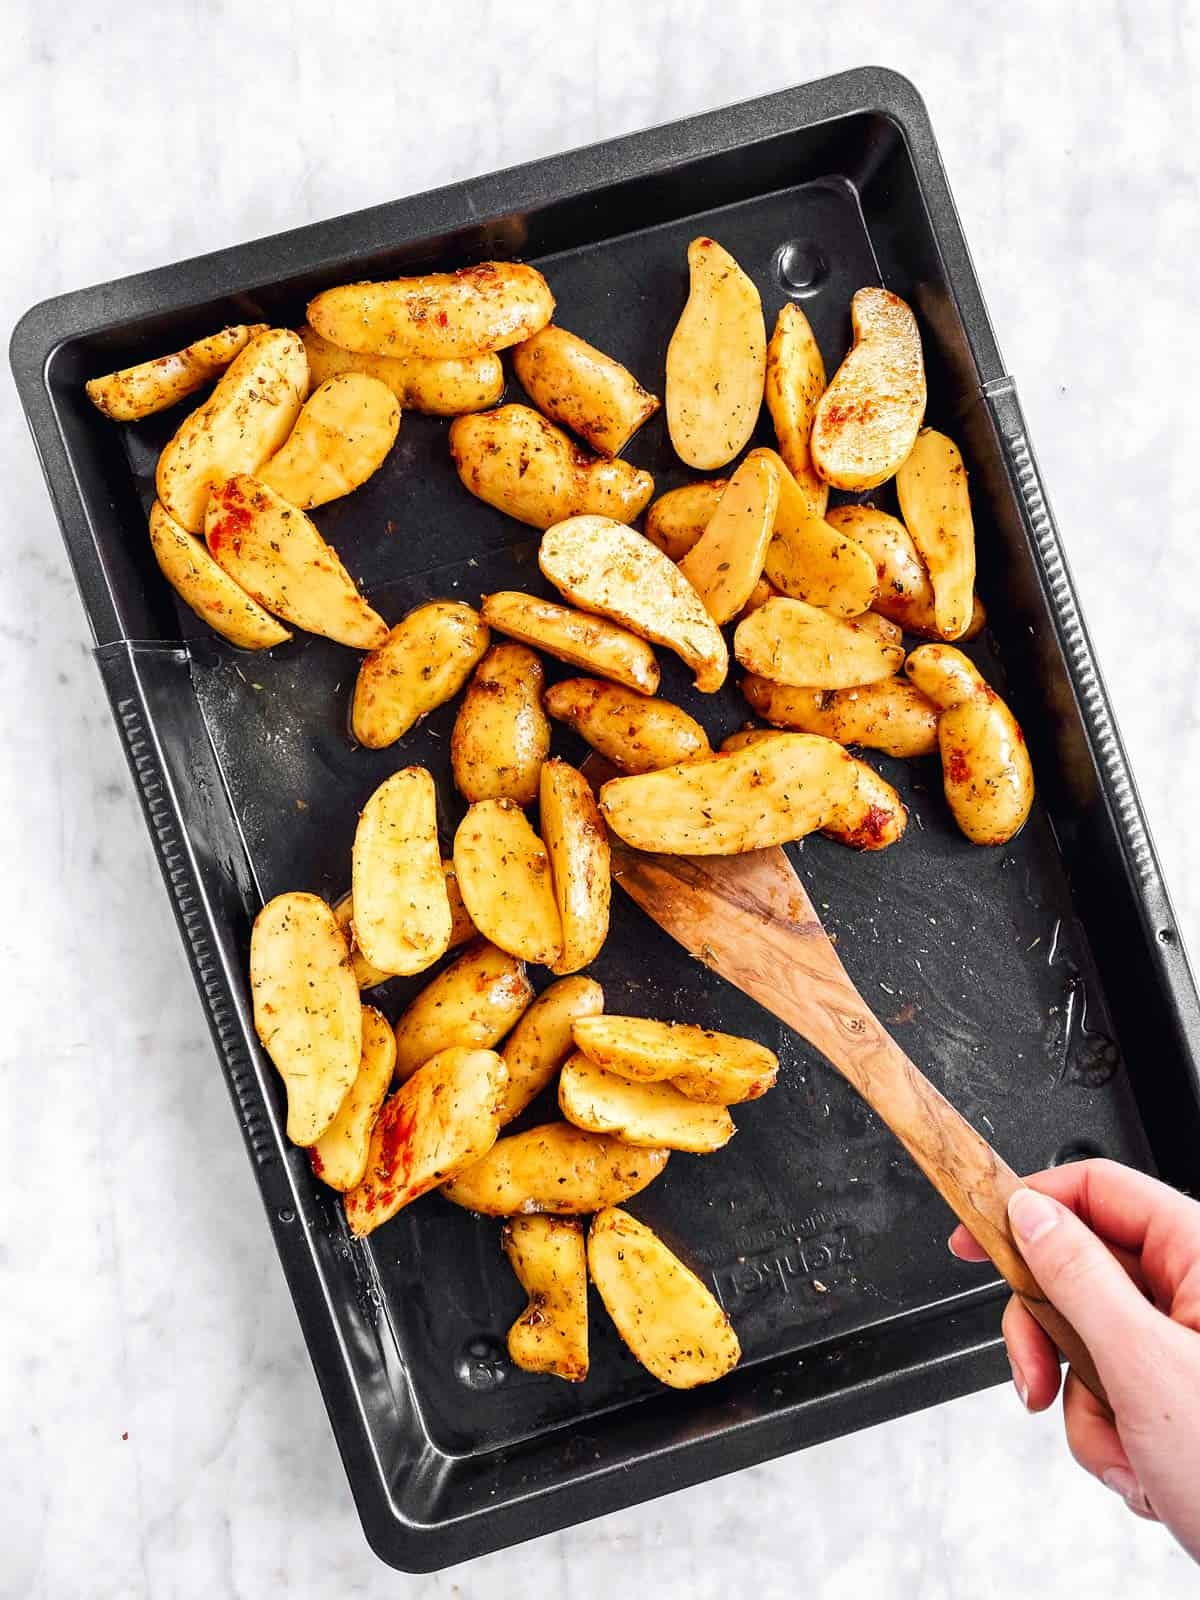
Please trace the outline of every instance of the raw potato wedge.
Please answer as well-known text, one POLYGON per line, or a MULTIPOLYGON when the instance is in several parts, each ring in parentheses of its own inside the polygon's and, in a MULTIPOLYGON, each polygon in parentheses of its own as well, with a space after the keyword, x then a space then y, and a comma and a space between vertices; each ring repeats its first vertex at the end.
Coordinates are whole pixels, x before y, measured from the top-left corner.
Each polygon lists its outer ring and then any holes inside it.
POLYGON ((433 1056, 454 1045, 491 1049, 512 1029, 534 997, 523 962, 482 939, 465 950, 412 1000, 395 1024, 397 1050, 396 1073, 404 1080, 433 1056))
POLYGON ((611 895, 610 853, 607 835, 593 791, 583 774, 561 759, 553 758, 543 764, 540 783, 540 822, 552 872, 553 890, 561 921, 562 948, 550 968, 557 974, 571 973, 588 964, 600 952, 608 932, 611 895))
POLYGON ((743 449, 754 430, 762 403, 766 362, 766 334, 759 292, 731 255, 710 237, 694 239, 688 248, 690 283, 688 300, 670 341, 666 358, 666 415, 672 443, 681 460, 699 470, 712 470, 727 464, 743 449))
POLYGON ((687 1389, 719 1379, 735 1367, 741 1357, 740 1344, 723 1309, 707 1287, 649 1228, 626 1212, 613 1206, 599 1213, 592 1222, 588 1240, 588 1262, 591 1277, 621 1337, 637 1360, 657 1379, 671 1388, 687 1389))
POLYGON ((777 683, 803 687, 836 689, 877 682, 893 675, 903 662, 903 646, 880 642, 869 629, 799 600, 779 598, 769 600, 738 624, 734 637, 735 658, 749 671, 777 683))
POLYGON ((842 744, 873 748, 894 757, 909 758, 931 754, 937 749, 937 711, 930 701, 912 684, 894 677, 868 685, 832 690, 782 686, 751 674, 742 682, 742 691, 757 714, 775 727, 829 737, 842 744))
POLYGON ((356 684, 351 719, 353 737, 366 748, 384 748, 398 741, 426 715, 453 697, 462 687, 488 647, 490 635, 487 626, 475 610, 459 601, 434 601, 416 607, 388 632, 385 639, 362 661, 356 684))
POLYGON ((737 468, 700 540, 679 563, 679 570, 694 587, 714 622, 725 623, 743 610, 761 576, 766 553, 773 534, 779 498, 779 478, 772 461, 761 456, 751 456, 737 468))
POLYGON ((855 293, 850 307, 854 343, 817 406, 810 441, 811 458, 818 473, 832 486, 855 491, 872 489, 894 475, 913 448, 926 406, 926 384, 920 335, 914 315, 904 300, 884 289, 866 286, 855 293))
POLYGON ((353 893, 349 891, 332 906, 335 920, 346 938, 350 948, 352 966, 359 989, 364 990, 376 987, 390 980, 394 975, 373 966, 366 958, 357 944, 353 926, 353 893))
POLYGON ((383 1224, 404 1206, 480 1160, 494 1144, 499 1130, 496 1107, 504 1087, 505 1069, 502 1060, 489 1049, 452 1046, 428 1061, 384 1104, 372 1133, 363 1182, 345 1195, 344 1208, 351 1232, 361 1238, 383 1224))
POLYGON ((700 539, 717 508, 729 480, 723 477, 688 484, 659 496, 647 508, 644 524, 645 535, 669 557, 678 563, 700 539))
POLYGON ((550 748, 550 726, 541 700, 545 671, 534 651, 519 642, 505 641, 492 645, 475 670, 455 721, 451 741, 451 761, 456 785, 468 802, 505 798, 527 806, 537 797, 541 766, 550 748))
POLYGON ((308 359, 310 377, 314 387, 345 372, 361 373, 385 383, 403 409, 435 415, 453 416, 484 409, 497 404, 503 393, 505 380, 501 358, 492 351, 461 358, 436 359, 364 354, 344 350, 324 338, 307 324, 299 330, 308 359))
POLYGON ((969 629, 974 608, 975 538, 965 465, 954 441, 933 429, 923 429, 897 474, 896 485, 902 516, 926 569, 933 590, 935 627, 946 640, 958 639, 969 629))
POLYGON ((774 463, 779 483, 779 500, 773 532, 764 560, 763 574, 784 596, 809 602, 842 617, 858 615, 870 608, 876 594, 876 579, 872 562, 855 542, 812 511, 809 501, 777 453, 764 449, 751 452, 746 461, 760 456, 774 463))
POLYGON ((362 1054, 362 1008, 351 965, 347 942, 326 902, 312 894, 293 892, 276 896, 260 910, 251 932, 250 973, 256 1033, 285 1083, 288 1103, 287 1134, 292 1143, 305 1147, 314 1144, 332 1123, 357 1074, 362 1054))
POLYGON ((555 525, 543 535, 538 556, 540 569, 562 594, 585 609, 606 616, 651 641, 673 650, 695 674, 696 687, 702 692, 715 692, 724 682, 728 667, 728 653, 723 636, 691 585, 670 560, 641 534, 604 516, 577 516, 555 525))
POLYGON ((829 487, 813 467, 809 444, 816 408, 826 386, 826 372, 821 354, 805 313, 791 301, 781 308, 767 350, 764 394, 782 457, 815 517, 825 517, 829 487))
POLYGON ((332 1188, 344 1192, 355 1188, 365 1176, 371 1134, 380 1109, 389 1089, 394 1069, 395 1043, 393 1031, 386 1018, 374 1007, 364 1007, 362 1022, 362 1052, 358 1072, 333 1122, 317 1142, 309 1148, 309 1157, 315 1175, 332 1188))
MULTIPOLYGON (((832 508, 826 516, 829 524, 861 546, 875 564, 878 592, 871 604, 873 610, 900 625, 906 631, 927 639, 941 638, 935 618, 933 586, 909 531, 900 520, 868 504, 849 504, 832 508)), ((974 596, 970 622, 961 639, 972 639, 981 631, 986 619, 982 602, 974 596)))
POLYGON ((489 626, 570 664, 649 695, 654 694, 660 683, 660 670, 651 647, 637 635, 606 620, 518 591, 503 591, 485 597, 480 612, 489 626))
POLYGON ((629 523, 640 514, 653 493, 653 476, 622 461, 587 455, 567 435, 529 407, 511 403, 485 413, 457 418, 450 426, 450 452, 463 485, 478 498, 522 522, 543 529, 576 514, 601 514, 629 523))
POLYGON ((200 618, 234 646, 254 650, 269 649, 292 638, 290 632, 264 610, 215 562, 203 541, 181 528, 157 500, 150 511, 149 536, 159 568, 183 601, 200 618))
POLYGON ((502 1126, 516 1118, 546 1085, 573 1049, 572 1028, 575 1020, 603 1012, 604 992, 596 981, 572 975, 550 984, 527 1009, 500 1051, 506 1063, 508 1077, 499 1113, 502 1126))
POLYGON ((305 513, 251 476, 239 474, 218 483, 208 500, 204 526, 208 550, 223 570, 261 605, 297 627, 354 648, 372 650, 387 638, 387 625, 362 596, 331 546, 326 543, 305 513))
POLYGON ((296 333, 273 328, 251 340, 229 366, 209 398, 185 419, 159 456, 156 471, 157 497, 179 525, 192 534, 202 532, 210 493, 225 477, 254 472, 280 448, 293 428, 307 390, 308 377, 305 351, 296 333))
POLYGON ((699 723, 675 704, 591 677, 560 680, 546 691, 542 701, 551 718, 564 722, 623 773, 645 772, 711 753, 707 734, 699 723))
POLYGON ((425 970, 448 949, 452 924, 447 889, 438 842, 435 785, 424 767, 407 767, 391 775, 374 791, 360 814, 353 845, 352 872, 355 941, 372 967, 389 974, 408 975, 425 970))
POLYGON ((904 667, 912 682, 939 708, 938 737, 946 798, 958 826, 971 842, 981 845, 1001 845, 1013 837, 1026 822, 1034 796, 1033 772, 1025 740, 1016 718, 965 655, 948 645, 926 644, 911 652, 904 667))
POLYGON ((484 1158, 442 1187, 446 1198, 465 1208, 485 1215, 508 1216, 545 1212, 567 1215, 587 1214, 641 1192, 665 1168, 670 1152, 664 1149, 647 1150, 578 1129, 566 1122, 547 1124, 500 1138, 484 1158))
POLYGON ((633 1145, 703 1154, 723 1147, 737 1130, 725 1106, 695 1101, 667 1082, 634 1082, 597 1065, 578 1051, 564 1064, 559 1081, 559 1107, 568 1122, 592 1132, 616 1136, 633 1145))
POLYGON ((345 373, 322 382, 305 403, 295 425, 282 447, 258 471, 259 480, 292 504, 306 510, 351 493, 375 473, 396 440, 400 424, 400 408, 389 388, 377 379, 356 373, 345 373))
POLYGON ((714 1104, 727 1104, 757 1098, 775 1084, 779 1061, 773 1052, 754 1041, 688 1024, 668 1022, 633 1016, 595 1016, 578 1020, 573 1029, 574 1043, 590 1062, 637 1084, 670 1082, 691 1098, 714 1104))
POLYGON ((564 329, 551 324, 513 350, 513 370, 537 407, 547 416, 580 436, 601 456, 617 457, 648 418, 659 409, 660 401, 642 387, 623 365, 564 329))
POLYGON ((583 1224, 560 1217, 532 1215, 509 1219, 502 1231, 502 1247, 520 1284, 529 1296, 529 1305, 508 1331, 507 1348, 514 1365, 526 1371, 553 1375, 575 1383, 585 1380, 588 1370, 588 1282, 583 1224))
POLYGON ((549 322, 556 302, 543 276, 535 268, 519 262, 486 262, 449 273, 438 273, 380 282, 362 282, 326 290, 308 304, 308 322, 324 339, 352 352, 432 359, 461 358, 506 348, 530 337, 549 322))
POLYGON ((466 910, 482 935, 498 947, 521 959, 552 967, 563 950, 563 930, 552 881, 549 852, 515 800, 483 800, 471 805, 456 832, 454 844, 455 873, 466 910))
POLYGON ((228 367, 250 340, 267 331, 267 324, 230 326, 179 351, 117 371, 87 382, 84 388, 93 403, 103 414, 116 421, 134 421, 168 408, 197 390, 228 367))

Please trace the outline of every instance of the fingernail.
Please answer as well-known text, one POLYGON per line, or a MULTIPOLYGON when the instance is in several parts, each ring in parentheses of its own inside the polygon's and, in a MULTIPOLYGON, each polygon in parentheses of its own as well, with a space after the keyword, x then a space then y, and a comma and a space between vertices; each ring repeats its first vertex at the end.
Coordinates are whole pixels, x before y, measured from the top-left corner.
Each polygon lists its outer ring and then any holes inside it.
POLYGON ((1126 1468, 1118 1466, 1105 1470, 1102 1476, 1103 1483, 1124 1499, 1128 1507, 1137 1514, 1145 1516, 1150 1514, 1150 1507, 1144 1492, 1134 1474, 1126 1468))
POLYGON ((1017 1364, 1010 1358, 1010 1366, 1013 1382, 1020 1401, 1025 1409, 1029 1410, 1029 1395, 1028 1386, 1017 1364))
POLYGON ((1008 1214, 1015 1233, 1022 1243, 1033 1244, 1057 1225, 1059 1219, 1057 1205, 1047 1197, 1031 1189, 1022 1187, 1016 1190, 1010 1197, 1008 1204, 1008 1214))

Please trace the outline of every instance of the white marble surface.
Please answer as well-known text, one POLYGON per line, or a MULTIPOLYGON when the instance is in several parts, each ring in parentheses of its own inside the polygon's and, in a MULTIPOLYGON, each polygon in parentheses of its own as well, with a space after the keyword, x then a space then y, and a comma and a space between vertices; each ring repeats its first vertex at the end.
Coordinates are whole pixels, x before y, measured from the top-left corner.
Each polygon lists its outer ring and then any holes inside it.
MULTIPOLYGON (((5 485, 5 557, 0 563, 0 750, 6 1011, 0 1115, 4 1230, 0 1245, 0 1593, 6 1596, 264 1596, 605 1594, 633 1570, 671 1600, 753 1588, 758 1595, 942 1597, 1080 1593, 1162 1597, 1194 1593, 1195 1573, 1160 1530, 1137 1522, 1068 1460, 1056 1417, 1028 1421, 1008 1389, 979 1396, 425 1580, 389 1574, 364 1545, 103 698, 50 508, 6 372, 0 379, 0 475, 5 485)), ((859 64, 881 62, 909 73, 926 95, 1007 359, 1020 388, 1187 937, 1200 952, 1200 859, 1192 844, 1200 785, 1200 722, 1193 695, 1200 588, 1193 585, 1196 346, 1198 8, 1162 0, 978 7, 946 1, 787 8, 743 0, 430 6, 174 3, 9 0, 0 89, 9 224, 0 276, 0 322, 47 295, 859 64)))

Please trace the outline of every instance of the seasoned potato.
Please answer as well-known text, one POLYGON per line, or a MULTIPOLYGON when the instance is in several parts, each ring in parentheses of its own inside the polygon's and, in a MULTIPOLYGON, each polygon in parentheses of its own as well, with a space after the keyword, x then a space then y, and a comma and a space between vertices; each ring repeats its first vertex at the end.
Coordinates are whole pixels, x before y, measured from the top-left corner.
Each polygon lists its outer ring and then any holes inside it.
POLYGON ((293 429, 282 446, 258 471, 259 480, 292 504, 307 510, 353 492, 376 471, 395 442, 400 424, 400 408, 390 390, 377 379, 353 372, 332 377, 318 387, 305 403, 293 429))
POLYGON ((714 1104, 728 1104, 759 1097, 775 1083, 779 1063, 774 1053, 757 1042, 690 1024, 667 1022, 637 1016, 597 1015, 580 1019, 573 1027, 573 1041, 586 1058, 607 1071, 637 1083, 672 1083, 690 1098, 714 1104))
POLYGON ((725 1106, 698 1102, 666 1082, 633 1082, 590 1061, 582 1052, 576 1052, 564 1065, 559 1079, 558 1102, 564 1117, 574 1125, 596 1133, 613 1135, 632 1145, 707 1153, 724 1146, 737 1130, 725 1106))
POLYGON ((926 644, 911 652, 904 667, 912 682, 939 708, 938 735, 946 799, 960 829, 974 844, 987 845, 1004 844, 1020 830, 1029 815, 1034 795, 1033 772, 1023 733, 1008 706, 1000 699, 965 655, 948 645, 926 644))
POLYGON ((353 921, 353 893, 348 891, 333 906, 333 914, 349 945, 354 975, 360 991, 376 987, 390 980, 394 975, 375 967, 366 959, 358 945, 354 934, 353 921))
POLYGON ((959 639, 969 629, 974 608, 975 538, 965 465, 954 441, 933 429, 922 429, 910 453, 897 472, 896 485, 902 516, 927 572, 934 596, 934 623, 940 635, 947 640, 959 639))
POLYGON ((554 757, 543 764, 540 785, 540 821, 551 866, 554 893, 561 919, 562 949, 550 968, 557 974, 573 973, 593 960, 603 946, 608 931, 611 895, 610 854, 607 835, 592 789, 581 773, 564 761, 554 757))
POLYGON ((287 1135, 294 1144, 312 1146, 332 1123, 358 1071, 362 1052, 362 1011, 345 938, 327 904, 315 895, 293 892, 276 896, 261 909, 253 925, 250 953, 250 975, 256 1033, 285 1083, 288 1103, 287 1135))
POLYGON ((587 455, 564 433, 532 409, 515 403, 485 413, 460 417, 451 424, 449 438, 452 457, 463 485, 480 499, 524 523, 544 529, 565 518, 582 513, 602 514, 629 523, 640 514, 653 493, 653 476, 623 461, 587 455))
POLYGON ((415 997, 396 1022, 397 1076, 404 1080, 434 1055, 454 1045, 491 1048, 512 1029, 534 997, 523 962, 482 939, 465 950, 415 997))
POLYGON ((855 761, 855 786, 839 811, 826 818, 821 830, 828 837, 850 848, 862 851, 877 851, 897 842, 904 832, 907 824, 907 811, 895 789, 863 761, 855 761))
POLYGON ((463 901, 452 859, 444 859, 442 863, 451 915, 451 931, 449 948, 454 948, 474 938, 478 932, 473 923, 463 901))
POLYGON ((914 757, 932 753, 937 747, 937 713, 932 703, 911 684, 895 677, 867 685, 831 690, 782 686, 751 674, 742 683, 743 692, 757 714, 776 727, 825 736, 845 745, 855 744, 879 750, 894 757, 914 757))
POLYGON ((408 767, 395 772, 373 792, 360 814, 354 840, 352 860, 354 939, 372 967, 389 974, 408 975, 425 970, 447 950, 450 941, 451 915, 438 842, 435 787, 429 772, 424 767, 408 767))
POLYGON ((674 561, 681 561, 700 539, 717 508, 729 480, 722 477, 688 484, 659 496, 647 508, 644 524, 645 535, 674 561))
POLYGON ((460 358, 436 359, 365 354, 347 351, 329 342, 307 324, 299 330, 308 359, 310 377, 314 387, 344 372, 362 373, 386 384, 402 408, 435 415, 454 416, 487 408, 499 402, 504 390, 504 372, 500 357, 492 351, 460 358))
POLYGON ((675 704, 594 678, 564 679, 548 688, 542 700, 550 716, 565 723, 624 773, 645 772, 710 753, 709 738, 699 723, 675 704))
POLYGON ((651 647, 635 634, 604 619, 518 591, 503 591, 485 597, 481 609, 482 618, 493 628, 572 665, 598 674, 637 691, 652 695, 659 687, 660 671, 651 647))
POLYGON ((535 652, 521 643, 505 641, 491 646, 476 668, 457 715, 451 739, 451 759, 456 786, 468 801, 506 798, 526 806, 536 798, 541 766, 550 748, 550 726, 541 701, 545 672, 535 652))
POLYGON ((170 407, 197 390, 224 370, 252 339, 267 331, 267 324, 231 326, 175 352, 88 381, 84 386, 88 396, 102 413, 116 421, 133 421, 170 407))
POLYGON ((488 647, 490 632, 477 611, 459 601, 434 601, 416 607, 388 632, 385 639, 362 662, 356 683, 351 721, 354 737, 367 748, 384 748, 398 741, 427 714, 453 697, 461 688, 488 647))
POLYGON ((554 1375, 575 1382, 583 1381, 588 1372, 588 1309, 586 1253, 582 1224, 569 1219, 542 1215, 530 1215, 507 1220, 502 1231, 502 1246, 523 1289, 529 1294, 529 1305, 509 1330, 506 1347, 515 1365, 524 1370, 554 1375))
POLYGON ((710 237, 693 239, 688 249, 690 295, 669 343, 666 360, 666 410, 669 433, 676 452, 685 463, 700 470, 712 470, 729 462, 743 449, 755 427, 762 402, 766 361, 766 336, 761 303, 757 289, 732 256, 710 237))
POLYGON ((772 461, 762 456, 750 456, 737 468, 700 540, 679 563, 679 570, 697 591, 711 617, 720 625, 742 612, 762 574, 767 548, 774 530, 779 497, 779 478, 772 461))
POLYGON ((920 335, 914 315, 904 300, 884 289, 865 286, 852 297, 851 314, 854 343, 817 406, 810 441, 811 458, 818 473, 834 487, 857 491, 874 488, 893 475, 911 451, 926 408, 926 384, 920 335))
POLYGON ((226 477, 255 471, 274 454, 291 432, 307 391, 308 375, 304 348, 295 332, 273 328, 251 340, 233 361, 206 402, 187 417, 160 454, 156 470, 156 493, 167 511, 188 532, 199 533, 205 526, 205 513, 212 490, 226 477))
POLYGON ((665 1149, 649 1150, 583 1131, 566 1122, 547 1124, 500 1138, 483 1159, 445 1185, 442 1193, 454 1203, 481 1214, 503 1216, 543 1212, 571 1215, 585 1214, 639 1193, 664 1169, 670 1153, 665 1149))
POLYGON ((728 667, 728 653, 724 639, 696 592, 672 562, 642 535, 604 516, 577 516, 555 525, 542 536, 538 560, 543 574, 570 600, 634 630, 645 638, 673 650, 694 673, 697 689, 713 693, 724 681, 728 667))
POLYGON ((471 805, 457 830, 454 845, 455 872, 466 909, 478 930, 499 948, 519 958, 552 967, 563 951, 563 926, 556 901, 548 852, 515 800, 485 800, 471 805))
POLYGON ((790 302, 781 308, 767 351, 764 394, 782 457, 816 518, 824 517, 827 505, 828 485, 813 468, 809 445, 816 408, 827 384, 824 363, 807 317, 797 304, 790 302))
POLYGON ((215 561, 202 541, 179 526, 158 500, 151 509, 149 521, 150 541, 160 569, 182 600, 199 617, 231 643, 244 649, 268 649, 291 638, 290 632, 264 610, 215 561))
POLYGON ((736 620, 740 620, 765 604, 769 599, 781 597, 781 592, 764 577, 760 577, 736 620))
POLYGON ((392 1079, 395 1059, 395 1043, 393 1031, 386 1018, 374 1007, 364 1007, 362 1021, 362 1052, 358 1071, 334 1120, 316 1143, 309 1147, 309 1157, 315 1175, 332 1188, 344 1192, 356 1187, 365 1175, 371 1133, 392 1079))
POLYGON ((520 262, 486 262, 454 271, 379 282, 361 282, 326 290, 308 304, 308 322, 322 337, 353 352, 433 359, 460 358, 502 349, 527 339, 550 321, 556 303, 544 278, 535 268, 520 262))
POLYGON ((618 456, 645 421, 659 409, 660 400, 646 391, 623 365, 566 330, 556 326, 548 326, 513 349, 513 364, 518 378, 541 412, 581 436, 600 456, 618 456))
POLYGON ((872 562, 853 540, 832 528, 830 523, 814 514, 807 498, 777 453, 764 449, 751 452, 747 460, 761 456, 774 464, 779 482, 779 497, 773 534, 765 553, 763 575, 786 597, 805 601, 841 616, 856 616, 869 608, 877 592, 872 562))
POLYGON ((494 1144, 499 1128, 496 1107, 504 1088, 505 1070, 502 1060, 491 1050, 459 1046, 446 1049, 426 1062, 385 1103, 373 1129, 363 1181, 345 1196, 344 1209, 352 1234, 366 1236, 422 1194, 478 1162, 494 1144))
POLYGON ((675 1389, 689 1389, 725 1376, 741 1359, 741 1347, 724 1311, 710 1291, 648 1227, 623 1210, 611 1206, 594 1217, 588 1240, 588 1263, 592 1279, 620 1335, 636 1359, 658 1380, 675 1389))
POLYGON ((770 1067, 765 1071, 753 1060, 742 1063, 714 1060, 701 1067, 682 1072, 670 1080, 679 1091, 692 1099, 712 1104, 731 1105, 759 1098, 774 1086, 778 1071, 777 1061, 771 1052, 765 1052, 770 1058, 770 1067))
POLYGON ((572 1026, 581 1017, 599 1014, 603 1009, 604 997, 601 985, 588 977, 570 976, 551 983, 525 1011, 501 1050, 509 1074, 500 1110, 502 1126, 517 1117, 546 1085, 573 1049, 572 1026))
POLYGON ((300 628, 354 648, 369 650, 379 646, 387 636, 387 625, 362 596, 331 546, 326 543, 304 512, 249 475, 238 474, 217 484, 208 500, 204 526, 208 550, 221 568, 262 606, 300 628))
MULTIPOLYGON (((933 587, 909 530, 896 518, 867 504, 849 504, 832 508, 827 515, 828 523, 860 545, 875 564, 878 590, 871 609, 900 625, 906 631, 927 638, 940 638, 935 616, 933 587)), ((983 605, 976 595, 964 640, 976 637, 986 621, 983 605)))
POLYGON ((903 647, 878 640, 869 627, 837 617, 805 602, 785 597, 769 600, 739 623, 733 639, 737 660, 751 672, 777 683, 814 688, 845 688, 875 682, 893 675, 903 662, 903 647))

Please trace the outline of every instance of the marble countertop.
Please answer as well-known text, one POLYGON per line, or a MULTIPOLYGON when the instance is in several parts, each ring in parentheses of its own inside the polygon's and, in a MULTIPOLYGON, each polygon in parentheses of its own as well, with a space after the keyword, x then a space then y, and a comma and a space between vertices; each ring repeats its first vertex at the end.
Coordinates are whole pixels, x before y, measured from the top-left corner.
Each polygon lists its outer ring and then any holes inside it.
MULTIPOLYGON (((3 1596, 264 1596, 603 1594, 632 1570, 664 1596, 702 1600, 749 1581, 760 1596, 1009 1597, 1067 1592, 1166 1597, 1194 1592, 1194 1571, 1161 1530, 1138 1522, 1069 1461, 1057 1416, 1028 1420, 1008 1387, 938 1408, 425 1580, 388 1573, 365 1546, 105 703, 55 523, 7 372, 0 379, 0 475, 6 486, 6 557, 0 566, 4 840, 6 1017, 0 1121, 3 1131, 0 1360, 3 1596)), ((872 61, 905 71, 925 94, 1009 367, 1016 377, 1187 941, 1200 952, 1200 857, 1191 846, 1200 776, 1200 719, 1195 708, 1200 586, 1192 587, 1199 201, 1195 163, 1199 14, 1184 1, 978 8, 940 0, 784 9, 741 0, 473 5, 416 26, 379 0, 344 8, 305 3, 86 6, 17 0, 0 72, 10 225, 0 288, 4 324, 41 297, 872 61)))

